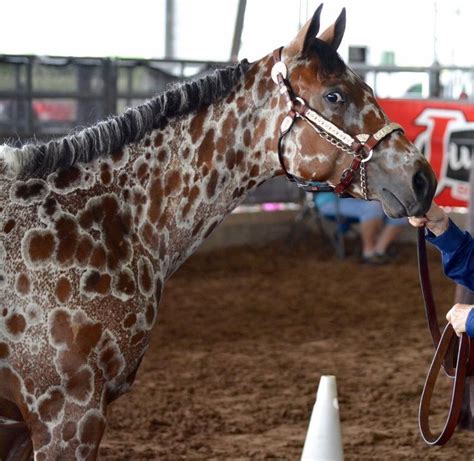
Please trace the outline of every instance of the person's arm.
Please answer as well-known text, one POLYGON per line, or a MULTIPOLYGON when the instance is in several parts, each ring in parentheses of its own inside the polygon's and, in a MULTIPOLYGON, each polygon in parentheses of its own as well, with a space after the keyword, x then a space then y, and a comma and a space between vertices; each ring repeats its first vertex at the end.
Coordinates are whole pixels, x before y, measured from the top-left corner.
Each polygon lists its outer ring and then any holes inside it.
MULTIPOLYGON (((433 202, 431 207, 427 214, 423 217, 413 217, 409 218, 409 222, 416 227, 426 226, 427 230, 426 237, 429 241, 441 251, 445 273, 450 278, 474 291, 474 240, 470 234, 459 229, 448 217, 444 211, 433 202)), ((474 337, 474 306, 466 304, 462 304, 456 303, 446 315, 447 320, 451 323, 457 335, 466 332, 470 337, 474 337)))
POLYGON ((446 275, 457 283, 462 285, 474 291, 474 240, 469 233, 461 230, 451 221, 442 209, 433 203, 430 209, 424 217, 417 217, 409 218, 410 223, 416 227, 425 226, 427 227, 426 239, 436 247, 441 252, 444 270, 446 275))
POLYGON ((444 270, 446 275, 457 283, 466 287, 474 292, 474 240, 469 233, 461 230, 449 219, 448 227, 446 231, 438 236, 433 234, 428 231, 426 237, 428 241, 441 251, 444 270))

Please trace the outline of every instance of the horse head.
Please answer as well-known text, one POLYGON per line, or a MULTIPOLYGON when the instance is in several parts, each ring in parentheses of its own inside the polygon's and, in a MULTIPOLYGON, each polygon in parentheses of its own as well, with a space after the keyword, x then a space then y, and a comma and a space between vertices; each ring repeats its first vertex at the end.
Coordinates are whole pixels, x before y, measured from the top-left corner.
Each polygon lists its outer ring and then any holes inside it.
POLYGON ((283 113, 279 118, 280 130, 279 156, 282 170, 292 179, 308 190, 318 189, 314 182, 324 182, 340 193, 344 192, 356 197, 380 201, 386 213, 392 217, 422 215, 428 210, 436 189, 436 180, 430 165, 416 147, 404 135, 402 127, 390 122, 378 103, 371 88, 343 62, 337 52, 345 30, 345 9, 341 13, 337 20, 319 36, 321 5, 292 41, 286 46, 274 52, 272 76, 280 91, 279 105, 283 113))

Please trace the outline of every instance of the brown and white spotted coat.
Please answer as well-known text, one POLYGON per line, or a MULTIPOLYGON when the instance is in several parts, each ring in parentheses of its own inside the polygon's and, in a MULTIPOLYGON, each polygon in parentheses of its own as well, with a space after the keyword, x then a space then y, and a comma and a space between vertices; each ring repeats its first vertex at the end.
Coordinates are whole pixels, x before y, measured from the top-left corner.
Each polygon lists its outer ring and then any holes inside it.
MULTIPOLYGON (((35 460, 94 460, 105 425, 107 404, 128 390, 147 347, 165 281, 243 198, 246 193, 264 181, 281 172, 276 152, 279 125, 285 113, 284 103, 270 77, 272 61, 269 56, 251 65, 244 78, 224 99, 201 110, 172 120, 165 128, 152 131, 141 140, 107 156, 53 172, 43 178, 20 178, 11 173, 8 161, 1 162, 0 187, 0 419, 0 455, 9 456, 20 446, 21 430, 8 432, 8 425, 23 420, 32 438, 35 460)), ((295 90, 330 119, 350 132, 372 132, 385 123, 385 118, 367 87, 347 69, 336 81, 317 77, 318 57, 298 59, 294 48, 300 46, 308 28, 308 23, 284 54, 295 90), (336 83, 353 96, 353 103, 344 115, 325 107, 319 95, 336 83)), ((306 126, 296 126, 286 147, 288 166, 295 173, 306 178, 335 181, 351 159, 323 141, 306 126)), ((386 142, 387 162, 380 161, 375 168, 391 176, 395 170, 412 175, 420 158, 413 159, 414 149, 401 134, 386 142)), ((330 42, 332 33, 326 32, 325 40, 330 42)), ((358 194, 357 185, 351 191, 358 194)))

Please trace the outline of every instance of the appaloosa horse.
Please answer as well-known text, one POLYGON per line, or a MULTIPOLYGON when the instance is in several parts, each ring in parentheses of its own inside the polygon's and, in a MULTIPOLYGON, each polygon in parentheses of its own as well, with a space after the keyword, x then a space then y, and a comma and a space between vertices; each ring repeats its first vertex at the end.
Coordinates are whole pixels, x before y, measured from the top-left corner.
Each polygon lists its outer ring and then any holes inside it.
POLYGON ((95 460, 105 427, 107 405, 130 388, 149 341, 165 281, 251 189, 277 174, 285 174, 304 188, 315 188, 313 181, 322 181, 354 196, 380 200, 390 216, 421 215, 428 209, 435 189, 434 176, 425 159, 407 139, 398 125, 389 123, 368 86, 344 64, 336 52, 345 28, 345 13, 317 39, 321 6, 289 45, 250 65, 247 60, 196 81, 175 87, 140 106, 70 136, 44 144, 28 144, 20 149, 0 146, 0 458, 10 460, 27 460, 34 454, 35 460, 95 460))

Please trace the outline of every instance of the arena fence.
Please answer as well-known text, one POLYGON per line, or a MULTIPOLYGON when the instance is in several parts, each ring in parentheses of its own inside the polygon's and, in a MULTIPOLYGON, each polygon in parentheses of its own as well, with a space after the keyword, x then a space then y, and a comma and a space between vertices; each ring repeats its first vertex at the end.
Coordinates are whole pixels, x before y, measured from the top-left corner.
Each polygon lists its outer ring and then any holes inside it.
MULTIPOLYGON (((126 107, 136 105, 164 90, 169 83, 200 76, 217 67, 226 66, 228 62, 201 61, 197 60, 100 58, 52 57, 21 55, 0 55, 0 143, 7 142, 16 146, 30 139, 45 140, 64 135, 72 129, 89 125, 112 114, 120 112, 126 107)), ((388 88, 401 92, 404 96, 425 97, 457 98, 460 91, 467 98, 474 88, 472 68, 443 67, 438 65, 427 68, 415 67, 380 66, 376 67, 353 63, 353 67, 373 86, 381 96, 398 97, 395 93, 387 93, 388 88), (405 86, 401 90, 394 87, 394 79, 398 82, 403 81, 405 86)), ((265 184, 247 197, 246 204, 256 204, 270 202, 294 203, 301 201, 301 193, 284 179, 278 178, 265 184)))

